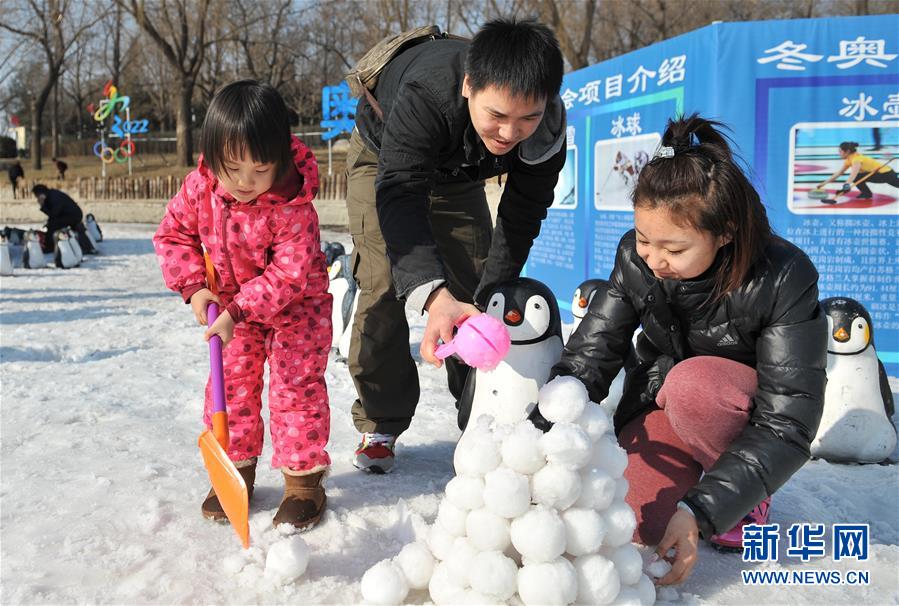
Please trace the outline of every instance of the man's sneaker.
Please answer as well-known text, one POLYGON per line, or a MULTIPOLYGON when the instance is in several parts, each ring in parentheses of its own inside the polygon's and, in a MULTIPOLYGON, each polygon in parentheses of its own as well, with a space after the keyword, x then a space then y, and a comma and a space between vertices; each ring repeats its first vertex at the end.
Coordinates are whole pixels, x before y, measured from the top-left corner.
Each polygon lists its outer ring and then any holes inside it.
POLYGON ((388 473, 393 467, 395 456, 394 452, 396 437, 390 434, 370 433, 364 433, 362 440, 355 452, 354 461, 354 467, 377 474, 388 473))
POLYGON ((720 551, 732 551, 737 552, 742 551, 743 539, 743 525, 752 524, 762 525, 767 523, 769 516, 769 511, 771 503, 771 497, 769 496, 761 502, 728 532, 712 536, 710 540, 711 545, 720 551))

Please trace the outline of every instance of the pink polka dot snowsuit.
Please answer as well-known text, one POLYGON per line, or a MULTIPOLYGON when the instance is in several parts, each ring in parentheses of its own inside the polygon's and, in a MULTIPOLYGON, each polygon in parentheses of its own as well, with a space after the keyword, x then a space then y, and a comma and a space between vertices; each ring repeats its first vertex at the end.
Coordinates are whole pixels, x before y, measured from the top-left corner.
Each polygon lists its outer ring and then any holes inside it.
MULTIPOLYGON (((270 371, 269 399, 271 440, 273 447, 272 467, 304 472, 319 471, 331 463, 325 448, 329 436, 330 414, 324 374, 331 341, 331 295, 327 293, 328 281, 324 256, 321 252, 318 218, 311 201, 320 187, 315 156, 295 137, 291 148, 299 180, 294 177, 292 187, 276 186, 249 204, 236 201, 222 187, 201 158, 197 169, 186 177, 181 191, 171 201, 153 240, 166 285, 189 301, 191 295, 207 285, 201 243, 214 263, 222 306, 235 318, 234 338, 223 351, 225 387, 231 441, 227 456, 236 462, 260 455, 263 443, 263 423, 261 414, 264 362, 268 360, 270 371)), ((212 385, 206 384, 204 422, 211 427, 212 385)))

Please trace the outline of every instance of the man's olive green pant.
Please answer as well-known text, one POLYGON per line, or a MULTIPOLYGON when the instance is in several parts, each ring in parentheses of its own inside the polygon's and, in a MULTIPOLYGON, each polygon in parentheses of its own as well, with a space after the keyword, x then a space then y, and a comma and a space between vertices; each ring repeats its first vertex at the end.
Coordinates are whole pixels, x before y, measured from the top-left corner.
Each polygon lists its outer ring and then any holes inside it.
MULTIPOLYGON (((357 131, 351 137, 347 161, 349 226, 354 245, 352 257, 353 274, 360 290, 358 304, 352 328, 348 365, 358 396, 351 410, 357 431, 399 435, 409 427, 419 399, 420 391, 416 364, 412 357, 412 350, 418 351, 418 344, 410 344, 405 304, 397 299, 391 276, 391 268, 376 212, 375 191, 378 157, 363 142, 357 131)), ((448 288, 456 299, 471 303, 487 258, 492 234, 492 221, 486 200, 483 181, 465 180, 437 184, 430 195, 428 211, 431 230, 443 261, 448 288)), ((446 362, 449 390, 458 400, 469 368, 450 357, 446 362)))

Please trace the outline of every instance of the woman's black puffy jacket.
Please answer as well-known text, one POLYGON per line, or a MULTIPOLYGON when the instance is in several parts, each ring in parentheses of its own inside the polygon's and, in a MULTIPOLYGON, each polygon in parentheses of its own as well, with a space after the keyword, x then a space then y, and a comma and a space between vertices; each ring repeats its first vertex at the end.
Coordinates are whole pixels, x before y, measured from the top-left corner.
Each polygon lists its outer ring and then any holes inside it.
MULTIPOLYGON (((758 385, 748 425, 683 500, 694 510, 703 537, 727 531, 765 497, 777 491, 809 458, 809 445, 816 433, 822 412, 825 381, 827 322, 818 302, 817 271, 801 249, 776 236, 767 247, 764 258, 755 263, 743 285, 716 302, 710 302, 713 281, 708 272, 694 281, 658 280, 637 253, 633 229, 621 239, 608 288, 594 297, 585 318, 572 336, 551 375, 573 375, 586 385, 592 400, 598 402, 607 396, 610 384, 623 365, 634 331, 642 324, 643 331, 637 339, 637 364, 627 372, 623 396, 614 417, 616 432, 652 405, 669 369, 679 361, 698 355, 718 356, 744 363, 757 371, 758 385)), ((719 258, 727 253, 727 246, 719 252, 719 258)))

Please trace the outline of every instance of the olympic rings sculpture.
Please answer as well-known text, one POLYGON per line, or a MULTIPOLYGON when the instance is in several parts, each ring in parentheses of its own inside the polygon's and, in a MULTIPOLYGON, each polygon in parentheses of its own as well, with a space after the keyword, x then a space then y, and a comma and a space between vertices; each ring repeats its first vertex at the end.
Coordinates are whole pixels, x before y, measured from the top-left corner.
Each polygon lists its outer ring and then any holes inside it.
POLYGON ((125 138, 117 148, 112 148, 106 145, 105 141, 99 141, 94 144, 93 149, 93 153, 105 163, 109 164, 113 162, 122 163, 126 162, 128 158, 134 154, 135 149, 135 145, 133 141, 125 138))

